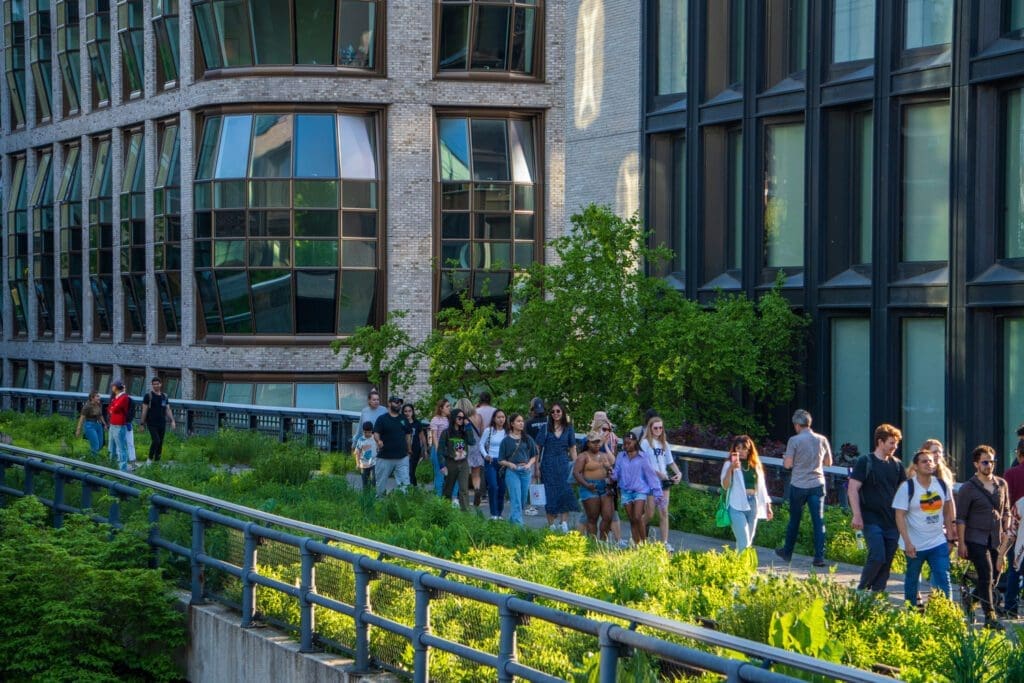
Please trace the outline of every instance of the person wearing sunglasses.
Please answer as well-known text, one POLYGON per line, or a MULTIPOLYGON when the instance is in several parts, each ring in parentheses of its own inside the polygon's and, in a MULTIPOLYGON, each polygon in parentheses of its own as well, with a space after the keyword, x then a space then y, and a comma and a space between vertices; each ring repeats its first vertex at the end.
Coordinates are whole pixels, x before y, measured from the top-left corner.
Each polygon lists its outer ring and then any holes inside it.
POLYGON ((468 459, 469 451, 477 443, 465 412, 457 407, 452 413, 449 427, 443 432, 440 438, 439 451, 443 454, 445 465, 441 470, 445 477, 442 496, 449 501, 457 482, 459 507, 463 511, 469 511, 469 500, 468 496, 470 468, 468 459))
POLYGON ((956 519, 959 545, 958 554, 961 559, 969 559, 974 566, 978 576, 976 595, 983 608, 986 626, 993 627, 998 625, 993 599, 993 588, 998 578, 998 548, 1010 531, 1011 517, 1008 486, 1005 480, 995 475, 995 452, 992 447, 984 444, 976 447, 971 454, 976 474, 959 488, 956 498, 956 519))

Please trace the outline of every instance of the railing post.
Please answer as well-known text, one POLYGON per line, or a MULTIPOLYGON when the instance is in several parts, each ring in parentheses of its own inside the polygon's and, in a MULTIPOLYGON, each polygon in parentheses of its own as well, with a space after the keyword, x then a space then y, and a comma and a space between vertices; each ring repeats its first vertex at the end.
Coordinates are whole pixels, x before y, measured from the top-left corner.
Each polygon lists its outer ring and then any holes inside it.
POLYGON ((354 624, 355 628, 355 659, 353 673, 363 673, 368 671, 370 662, 369 649, 369 627, 363 616, 370 611, 369 585, 371 578, 371 573, 362 567, 358 558, 353 565, 355 584, 354 608, 355 614, 354 624))
POLYGON ((249 576, 251 572, 255 571, 257 559, 257 548, 258 540, 251 530, 251 524, 244 529, 244 545, 242 567, 242 593, 241 597, 242 615, 241 628, 252 628, 256 609, 255 595, 256 585, 249 576))
POLYGON ((315 592, 315 565, 317 556, 308 549, 308 544, 311 539, 305 539, 301 545, 301 566, 299 599, 300 617, 300 652, 305 653, 314 652, 313 637, 315 626, 315 612, 314 605, 308 599, 309 593, 315 592))
POLYGON ((65 479, 59 471, 54 474, 53 522, 54 528, 61 528, 63 523, 63 513, 62 508, 64 504, 64 489, 65 479))
POLYGON ((517 661, 517 630, 519 622, 519 616, 509 608, 509 602, 513 596, 508 596, 499 603, 499 622, 500 628, 498 650, 498 662, 497 680, 501 683, 511 683, 513 676, 507 672, 507 664, 517 661))
POLYGON ((427 645, 422 642, 422 636, 430 633, 430 607, 431 593, 430 589, 423 585, 422 580, 423 572, 414 581, 415 594, 414 633, 412 643, 414 651, 413 668, 413 683, 426 683, 429 679, 429 650, 427 645))
POLYGON ((617 679, 618 662, 620 655, 620 646, 610 638, 610 629, 619 627, 609 623, 603 623, 600 629, 599 636, 600 657, 599 664, 599 679, 600 683, 615 683, 617 679))
POLYGON ((150 507, 148 513, 149 530, 148 535, 148 543, 150 544, 152 551, 149 562, 149 568, 156 569, 159 565, 159 549, 155 544, 160 535, 159 530, 159 524, 161 512, 160 507, 150 500, 150 507))
POLYGON ((82 483, 81 508, 84 511, 92 508, 92 500, 93 486, 84 480, 82 483))
POLYGON ((23 490, 26 497, 34 494, 34 469, 30 462, 26 462, 26 465, 24 469, 24 479, 23 490))
POLYGON ((108 513, 108 522, 113 529, 116 529, 120 524, 120 508, 121 498, 115 495, 114 499, 111 503, 108 513))
MULTIPOLYGON (((6 474, 8 467, 8 463, 5 461, 0 462, 0 486, 6 487, 7 484, 6 479, 6 474)), ((6 505, 6 495, 0 493, 0 506, 6 505)))
POLYGON ((203 566, 198 556, 205 553, 205 524, 199 515, 199 507, 194 507, 192 513, 192 533, 190 558, 191 578, 191 605, 204 604, 204 577, 203 566))

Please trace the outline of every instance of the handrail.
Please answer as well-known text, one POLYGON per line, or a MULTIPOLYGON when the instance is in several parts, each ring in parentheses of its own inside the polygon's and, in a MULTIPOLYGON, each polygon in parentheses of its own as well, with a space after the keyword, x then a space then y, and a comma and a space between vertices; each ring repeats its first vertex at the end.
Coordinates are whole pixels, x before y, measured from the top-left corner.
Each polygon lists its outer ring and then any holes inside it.
MULTIPOLYGON (((112 480, 120 493, 138 496, 142 491, 128 485, 135 485, 171 497, 244 517, 249 520, 297 531, 327 542, 333 541, 371 552, 381 560, 387 558, 408 562, 438 571, 441 577, 456 576, 481 582, 506 590, 546 599, 574 608, 658 630, 664 633, 688 638, 708 645, 725 648, 768 663, 776 663, 845 681, 876 683, 894 680, 877 674, 816 659, 800 654, 600 600, 579 595, 551 587, 438 558, 320 526, 283 517, 146 479, 138 475, 20 447, 0 444, 0 463, 5 469, 11 465, 44 470, 59 470, 64 468, 112 480)), ((194 538, 191 561, 197 562, 194 538)), ((314 542, 307 539, 301 543, 302 547, 314 542)), ((317 540, 318 552, 324 550, 317 540)))

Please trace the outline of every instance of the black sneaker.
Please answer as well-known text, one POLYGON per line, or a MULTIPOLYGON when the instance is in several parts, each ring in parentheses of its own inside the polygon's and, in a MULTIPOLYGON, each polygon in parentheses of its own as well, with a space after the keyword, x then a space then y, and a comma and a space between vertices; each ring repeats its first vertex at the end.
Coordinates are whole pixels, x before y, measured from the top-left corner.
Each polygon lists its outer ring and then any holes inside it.
POLYGON ((776 555, 785 562, 787 563, 791 562, 792 558, 792 554, 790 552, 789 554, 785 553, 783 548, 778 548, 774 551, 776 555))
POLYGON ((816 558, 812 561, 812 565, 815 567, 825 567, 826 563, 824 559, 816 558))

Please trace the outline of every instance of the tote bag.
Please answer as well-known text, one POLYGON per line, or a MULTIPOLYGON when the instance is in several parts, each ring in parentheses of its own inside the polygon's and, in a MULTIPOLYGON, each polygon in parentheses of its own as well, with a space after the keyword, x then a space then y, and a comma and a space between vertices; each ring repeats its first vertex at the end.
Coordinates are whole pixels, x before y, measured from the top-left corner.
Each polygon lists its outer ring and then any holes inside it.
POLYGON ((536 506, 542 506, 546 505, 546 498, 545 489, 543 484, 530 484, 529 488, 530 500, 530 504, 536 506))
POLYGON ((731 526, 731 517, 729 511, 726 489, 722 489, 720 493, 715 515, 716 527, 727 527, 731 526))

